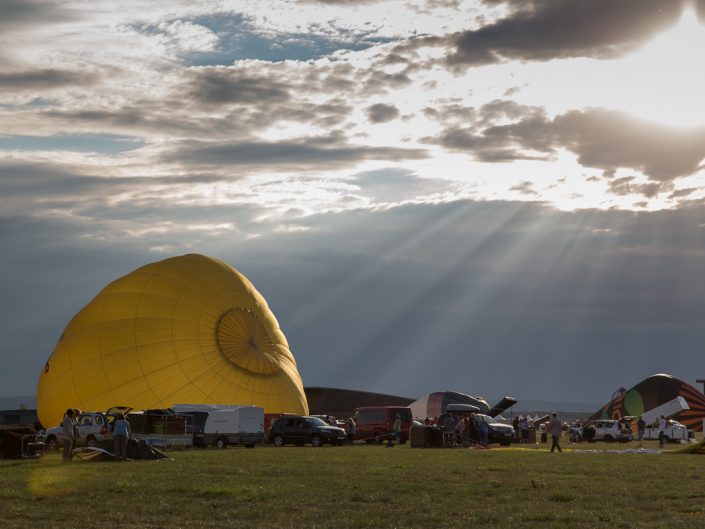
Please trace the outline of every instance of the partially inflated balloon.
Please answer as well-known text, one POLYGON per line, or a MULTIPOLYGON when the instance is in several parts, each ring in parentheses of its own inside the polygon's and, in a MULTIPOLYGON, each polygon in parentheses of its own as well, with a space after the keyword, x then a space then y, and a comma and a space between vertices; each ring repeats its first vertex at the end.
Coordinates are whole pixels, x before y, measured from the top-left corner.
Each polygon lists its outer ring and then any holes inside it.
POLYGON ((66 409, 105 410, 114 406, 127 406, 137 409, 165 408, 177 403, 250 404, 263 407, 266 413, 309 413, 302 382, 286 339, 265 300, 244 276, 224 262, 200 255, 190 254, 146 265, 109 284, 69 322, 39 378, 37 397, 38 416, 44 426, 59 424, 66 409))

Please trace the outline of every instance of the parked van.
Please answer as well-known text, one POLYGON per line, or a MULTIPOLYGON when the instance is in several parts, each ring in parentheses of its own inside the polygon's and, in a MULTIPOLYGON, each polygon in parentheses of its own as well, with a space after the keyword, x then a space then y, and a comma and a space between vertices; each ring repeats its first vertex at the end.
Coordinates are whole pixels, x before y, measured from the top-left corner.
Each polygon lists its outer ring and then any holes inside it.
POLYGON ((389 438, 393 432, 393 425, 397 414, 399 414, 401 419, 401 435, 400 442, 405 443, 409 438, 409 434, 412 423, 412 413, 410 407, 392 406, 380 406, 376 407, 362 407, 354 409, 357 414, 355 440, 363 440, 367 442, 380 442, 389 438))

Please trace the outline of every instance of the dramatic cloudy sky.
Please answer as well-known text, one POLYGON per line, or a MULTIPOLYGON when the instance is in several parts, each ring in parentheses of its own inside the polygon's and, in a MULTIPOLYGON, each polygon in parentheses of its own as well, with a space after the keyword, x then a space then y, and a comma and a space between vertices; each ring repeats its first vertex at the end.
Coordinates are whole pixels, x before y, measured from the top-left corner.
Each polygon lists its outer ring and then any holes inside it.
POLYGON ((266 297, 289 340, 306 385, 335 386, 414 396, 445 388, 493 397, 511 393, 519 398, 604 402, 618 386, 630 386, 654 372, 669 372, 691 382, 705 374, 705 80, 704 2, 669 0, 292 0, 84 1, 0 0, 0 309, 0 395, 33 395, 39 373, 69 319, 110 281, 148 262, 194 252, 224 259, 245 274, 266 297))

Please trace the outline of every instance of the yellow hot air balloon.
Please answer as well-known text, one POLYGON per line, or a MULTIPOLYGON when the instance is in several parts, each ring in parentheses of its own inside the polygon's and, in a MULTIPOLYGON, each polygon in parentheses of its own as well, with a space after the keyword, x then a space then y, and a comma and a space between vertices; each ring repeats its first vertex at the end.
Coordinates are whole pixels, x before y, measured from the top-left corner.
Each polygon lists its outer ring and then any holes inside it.
POLYGON ((138 409, 166 408, 176 403, 248 404, 264 407, 265 413, 309 413, 301 379, 286 339, 265 300, 242 274, 224 262, 201 255, 189 254, 146 265, 109 284, 69 322, 39 378, 37 394, 38 417, 44 426, 59 424, 66 409, 105 410, 114 406, 128 406, 138 409))

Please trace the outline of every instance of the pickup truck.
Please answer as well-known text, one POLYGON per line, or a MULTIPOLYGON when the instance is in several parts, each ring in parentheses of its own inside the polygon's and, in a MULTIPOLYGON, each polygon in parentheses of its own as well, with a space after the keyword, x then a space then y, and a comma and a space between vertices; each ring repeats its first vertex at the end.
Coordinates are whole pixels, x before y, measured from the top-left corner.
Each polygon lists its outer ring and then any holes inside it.
MULTIPOLYGON (((690 434, 686 426, 674 420, 668 420, 664 434, 664 441, 667 442, 685 440, 686 442, 689 438, 690 434)), ((659 440, 659 431, 658 426, 652 425, 644 429, 644 439, 655 440, 659 440)))

